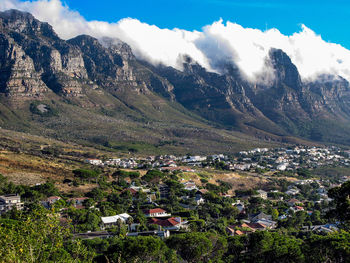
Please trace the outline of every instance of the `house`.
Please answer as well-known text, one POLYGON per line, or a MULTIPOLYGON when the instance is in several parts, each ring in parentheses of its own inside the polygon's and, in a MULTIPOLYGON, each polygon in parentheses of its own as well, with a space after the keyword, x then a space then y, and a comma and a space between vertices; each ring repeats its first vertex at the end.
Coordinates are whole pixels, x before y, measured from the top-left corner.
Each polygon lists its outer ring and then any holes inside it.
POLYGON ((240 171, 250 170, 251 166, 251 164, 247 163, 249 164, 234 164, 233 168, 236 170, 242 170, 240 171))
POLYGON ((89 159, 91 158, 87 159, 86 158, 85 162, 90 164, 93 165, 102 165, 102 160, 98 159, 89 159))
POLYGON ((257 190, 257 195, 253 196, 255 197, 259 197, 263 199, 267 199, 267 192, 263 190, 257 190))
POLYGON ((79 197, 77 198, 71 198, 67 200, 67 203, 69 203, 73 206, 78 209, 83 209, 86 207, 83 204, 85 200, 90 199, 87 197, 79 197))
POLYGON ((287 163, 282 163, 280 164, 275 168, 280 171, 285 171, 287 168, 289 164, 287 163))
POLYGON ((304 226, 303 229, 307 231, 310 231, 318 233, 326 233, 326 234, 334 232, 339 230, 339 228, 334 224, 327 224, 323 225, 319 225, 309 226, 304 226))
POLYGON ((172 215, 170 214, 169 214, 164 210, 160 208, 153 208, 155 209, 150 209, 144 210, 144 215, 145 213, 146 217, 169 217, 172 215))
POLYGON ((243 211, 245 207, 243 203, 240 203, 232 205, 237 208, 240 214, 241 212, 242 214, 242 210, 243 211))
POLYGON ((130 217, 131 219, 131 216, 129 214, 125 213, 117 215, 114 216, 102 217, 101 216, 102 226, 101 224, 101 229, 109 228, 117 225, 118 224, 118 220, 120 220, 120 222, 125 224, 130 217))
POLYGON ((22 202, 21 201, 20 195, 16 194, 6 194, 8 195, 4 195, 0 196, 0 214, 5 213, 10 210, 14 208, 15 208, 18 210, 22 210, 24 206, 24 203, 22 202))
POLYGON ((247 228, 252 230, 252 232, 254 232, 258 230, 266 230, 267 227, 263 224, 259 223, 243 223, 242 226, 243 228, 247 228))
POLYGON ((295 188, 292 188, 287 191, 285 193, 289 195, 294 195, 292 196, 299 194, 300 190, 295 188))
POLYGON ((292 206, 291 207, 296 205, 297 204, 302 203, 297 199, 293 198, 287 201, 288 206, 292 206))
POLYGON ((150 221, 151 224, 155 224, 161 226, 163 229, 168 230, 175 230, 177 231, 183 228, 187 227, 187 221, 183 221, 182 222, 181 217, 172 217, 164 220, 162 219, 152 218, 150 221))
POLYGON ((304 211, 304 208, 301 206, 293 206, 295 207, 291 207, 290 210, 291 210, 295 213, 300 211, 304 211))
POLYGON ((190 181, 183 183, 184 187, 185 190, 190 191, 194 190, 198 190, 197 186, 196 185, 193 181, 190 181))
POLYGON ((188 162, 186 163, 195 162, 201 162, 206 160, 207 158, 204 156, 185 156, 184 158, 183 156, 182 162, 188 162))
POLYGON ((267 219, 260 219, 256 220, 252 223, 260 224, 266 226, 266 228, 272 229, 277 227, 277 222, 267 219))
POLYGON ((156 230, 152 231, 136 232, 131 232, 127 233, 127 236, 157 236, 161 238, 167 238, 171 235, 170 234, 169 230, 165 230, 163 231, 159 230, 156 230))
POLYGON ((249 229, 250 230, 246 229, 247 230, 240 229, 236 229, 235 230, 236 226, 228 226, 227 228, 226 226, 226 231, 229 236, 242 235, 247 234, 253 232, 253 231, 249 229))
POLYGON ((238 225, 228 226, 226 229, 226 231, 230 236, 248 234, 254 232, 258 230, 266 230, 267 228, 264 224, 260 223, 243 223, 238 225))
POLYGON ((46 199, 47 200, 41 201, 41 203, 45 208, 49 208, 56 202, 62 198, 58 196, 51 196, 46 199))
POLYGON ((195 199, 195 203, 196 201, 197 205, 204 204, 205 200, 202 196, 203 195, 196 194, 195 199))
POLYGON ((270 215, 268 215, 262 212, 261 212, 254 214, 250 215, 250 218, 252 222, 262 219, 272 220, 272 216, 270 215))

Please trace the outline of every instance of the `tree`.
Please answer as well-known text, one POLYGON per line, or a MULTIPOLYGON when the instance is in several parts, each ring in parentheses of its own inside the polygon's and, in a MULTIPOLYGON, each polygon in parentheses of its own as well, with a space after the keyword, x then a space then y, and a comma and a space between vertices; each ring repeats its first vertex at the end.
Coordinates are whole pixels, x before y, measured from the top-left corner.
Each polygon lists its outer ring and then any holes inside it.
POLYGON ((1 262, 78 262, 76 261, 92 262, 93 253, 88 252, 84 246, 80 242, 70 241, 70 232, 69 228, 61 226, 58 215, 43 208, 38 208, 32 212, 23 216, 20 220, 4 221, 0 220, 0 254, 1 262), (66 241, 70 244, 69 248, 65 247, 66 241))
POLYGON ((333 202, 335 206, 335 209, 331 210, 329 214, 330 217, 335 218, 341 221, 345 229, 350 229, 350 181, 347 181, 339 187, 336 187, 329 190, 328 195, 329 197, 333 199, 333 202))
POLYGON ((149 262, 175 262, 176 256, 174 252, 167 248, 164 242, 160 239, 156 237, 149 236, 141 237, 128 237, 124 239, 117 239, 115 244, 111 246, 108 250, 107 255, 111 262, 149 262))
POLYGON ((326 262, 349 262, 350 256, 350 232, 341 231, 335 233, 329 234, 325 236, 317 235, 313 235, 305 241, 305 245, 303 247, 305 255, 309 262, 321 263, 326 262))
POLYGON ((279 213, 277 209, 272 209, 271 213, 272 217, 273 220, 277 220, 279 215, 279 213))
POLYGON ((155 181, 159 181, 160 179, 164 177, 164 174, 161 172, 157 170, 149 170, 141 179, 147 182, 155 181))
POLYGON ((176 250, 181 257, 188 262, 203 262, 203 259, 207 257, 211 252, 213 248, 213 245, 209 238, 203 233, 193 232, 195 233, 189 233, 171 236, 167 241, 167 245, 171 248, 176 250))
POLYGON ((248 251, 245 255, 246 261, 251 262, 257 262, 255 263, 266 262, 277 263, 282 262, 286 263, 291 262, 302 262, 304 258, 301 248, 302 241, 293 237, 274 232, 259 231, 254 233, 250 234, 249 239, 247 246, 248 251))
POLYGON ((74 169, 73 172, 74 176, 78 177, 82 179, 89 179, 97 178, 100 173, 100 172, 96 170, 86 169, 74 169))

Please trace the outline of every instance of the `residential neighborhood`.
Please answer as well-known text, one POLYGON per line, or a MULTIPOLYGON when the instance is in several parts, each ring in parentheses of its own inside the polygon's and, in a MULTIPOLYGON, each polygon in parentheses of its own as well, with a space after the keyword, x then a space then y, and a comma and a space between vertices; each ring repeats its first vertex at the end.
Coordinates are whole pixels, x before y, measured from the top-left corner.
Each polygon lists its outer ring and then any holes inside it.
POLYGON ((319 235, 336 235, 343 227, 343 223, 332 216, 336 203, 334 191, 350 181, 350 176, 320 175, 314 172, 321 167, 348 167, 349 157, 346 152, 333 147, 325 148, 304 148, 299 146, 292 149, 275 149, 259 148, 249 151, 238 153, 230 157, 221 154, 208 156, 188 156, 177 157, 172 155, 110 159, 104 160, 96 158, 86 160, 81 167, 71 171, 72 177, 63 181, 70 187, 87 187, 84 192, 70 193, 59 191, 53 182, 40 183, 30 187, 19 186, 15 188, 9 183, 2 183, 3 194, 0 198, 0 214, 5 217, 15 217, 19 211, 27 212, 36 204, 47 213, 58 216, 59 225, 71 227, 72 239, 87 242, 117 238, 139 238, 144 237, 157 238, 165 242, 187 234, 212 233, 217 237, 234 238, 252 237, 261 233, 287 233, 300 236, 319 235), (258 180, 256 184, 242 184, 241 180, 258 180), (285 165, 287 169, 280 169, 281 164, 285 165))

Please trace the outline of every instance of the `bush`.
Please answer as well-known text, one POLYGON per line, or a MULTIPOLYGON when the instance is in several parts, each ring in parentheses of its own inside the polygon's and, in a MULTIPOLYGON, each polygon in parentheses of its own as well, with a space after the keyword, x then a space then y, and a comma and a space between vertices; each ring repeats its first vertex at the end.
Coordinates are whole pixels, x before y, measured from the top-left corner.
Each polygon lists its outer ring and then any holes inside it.
POLYGON ((74 176, 78 177, 82 179, 89 179, 97 177, 100 173, 99 171, 88 169, 74 169, 73 172, 74 176))

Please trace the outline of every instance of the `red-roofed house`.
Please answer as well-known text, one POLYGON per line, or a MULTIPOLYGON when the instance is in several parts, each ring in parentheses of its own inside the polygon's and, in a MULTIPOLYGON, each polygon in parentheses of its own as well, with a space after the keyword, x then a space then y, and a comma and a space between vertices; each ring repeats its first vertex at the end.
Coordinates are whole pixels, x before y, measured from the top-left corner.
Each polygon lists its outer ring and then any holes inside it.
POLYGON ((145 213, 146 217, 168 217, 172 215, 170 214, 168 214, 164 209, 158 208, 153 208, 155 209, 150 209, 144 210, 144 215, 145 213))
POLYGON ((254 232, 258 230, 265 230, 266 228, 266 226, 260 223, 242 223, 244 224, 234 225, 226 227, 226 232, 231 236, 248 234, 254 232))
POLYGON ((255 231, 258 230, 265 230, 267 228, 266 225, 259 223, 246 223, 246 225, 250 228, 255 231))

